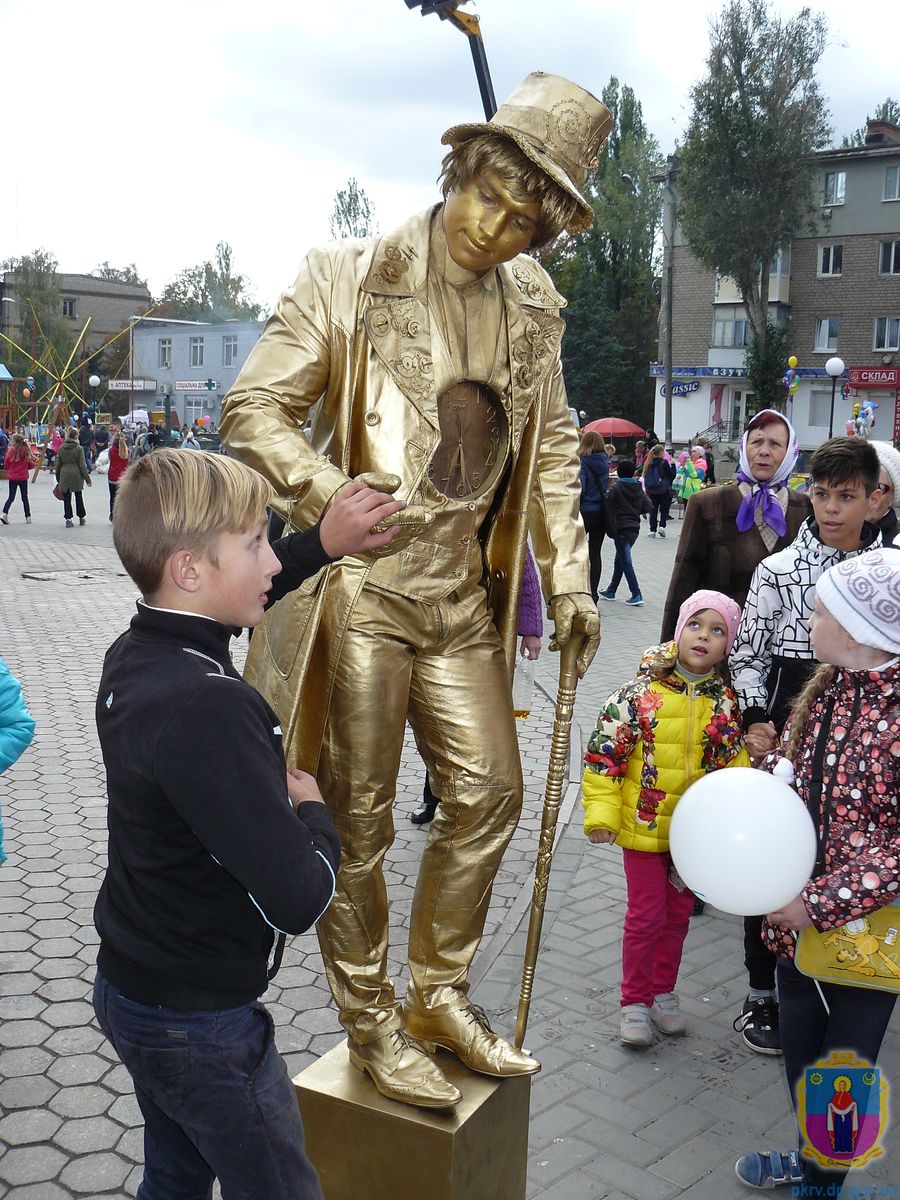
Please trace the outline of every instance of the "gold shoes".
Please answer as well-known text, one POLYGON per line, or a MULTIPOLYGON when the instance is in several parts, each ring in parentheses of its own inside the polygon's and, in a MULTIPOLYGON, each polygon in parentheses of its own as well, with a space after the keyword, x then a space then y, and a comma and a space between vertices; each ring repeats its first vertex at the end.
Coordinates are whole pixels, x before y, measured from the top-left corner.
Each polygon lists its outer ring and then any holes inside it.
POLYGON ((404 1016, 406 1031, 430 1052, 438 1045, 451 1051, 471 1070, 491 1076, 504 1077, 537 1073, 542 1065, 527 1053, 518 1049, 493 1032, 484 1011, 475 1005, 468 1004, 463 1007, 436 1013, 423 1013, 407 1007, 404 1016))
POLYGON ((443 1074, 438 1066, 401 1030, 393 1030, 373 1042, 361 1044, 348 1038, 349 1057, 352 1064, 370 1076, 378 1091, 387 1098, 404 1103, 431 1108, 452 1108, 461 1100, 462 1094, 443 1074))

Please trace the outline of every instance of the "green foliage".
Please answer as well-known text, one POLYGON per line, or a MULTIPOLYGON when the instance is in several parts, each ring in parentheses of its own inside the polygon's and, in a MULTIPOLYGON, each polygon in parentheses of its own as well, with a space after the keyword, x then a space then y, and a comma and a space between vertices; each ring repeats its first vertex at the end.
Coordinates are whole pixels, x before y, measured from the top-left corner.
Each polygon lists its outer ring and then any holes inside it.
POLYGON ((104 261, 91 273, 96 277, 104 280, 142 287, 147 287, 146 280, 141 277, 135 264, 131 263, 124 267, 114 267, 108 261, 104 261))
POLYGON ((561 352, 570 404, 593 418, 619 414, 646 425, 652 418, 654 383, 648 376, 649 362, 654 358, 658 333, 658 303, 653 290, 657 234, 661 215, 661 193, 650 177, 661 169, 663 161, 657 144, 644 125, 641 106, 632 89, 612 77, 601 96, 614 118, 613 129, 596 168, 583 189, 597 214, 592 229, 578 239, 564 237, 537 255, 570 305, 563 311, 567 327, 561 352))
POLYGON ((336 191, 330 225, 330 232, 332 240, 340 240, 346 238, 365 238, 377 232, 377 225, 374 209, 365 191, 352 176, 348 181, 346 189, 336 191))
POLYGON ((176 319, 218 322, 230 319, 259 320, 262 307, 246 294, 247 283, 244 277, 233 273, 231 246, 221 241, 216 247, 216 263, 208 261, 183 271, 164 288, 162 295, 154 308, 154 315, 176 319))
POLYGON ((16 295, 15 315, 11 323, 17 327, 16 341, 22 348, 21 352, 7 345, 2 346, 3 357, 10 372, 16 377, 34 376, 36 394, 41 397, 50 386, 53 371, 62 369, 73 350, 73 327, 62 315, 62 300, 57 277, 58 262, 51 253, 43 249, 37 249, 32 254, 6 260, 2 265, 3 271, 14 276, 16 295), (39 362, 50 368, 49 373, 41 369, 39 362))
MULTIPOLYGON (((867 116, 867 120, 873 120, 886 121, 892 124, 900 126, 900 101, 887 97, 881 104, 876 107, 874 114, 867 116)), ((849 137, 845 135, 842 140, 841 148, 850 148, 865 145, 866 127, 865 125, 856 129, 849 137)))
POLYGON ((781 381, 787 369, 787 360, 791 353, 790 332, 786 325, 774 325, 770 321, 767 325, 765 338, 761 339, 754 333, 745 355, 744 363, 749 389, 754 394, 758 409, 770 408, 785 411, 788 394, 781 381))
POLYGON ((735 279, 742 295, 753 333, 764 350, 769 327, 769 264, 779 249, 811 224, 815 164, 810 155, 828 142, 827 109, 814 71, 826 45, 827 30, 824 18, 804 7, 796 16, 782 21, 762 0, 730 0, 712 24, 706 76, 692 89, 692 113, 678 165, 679 219, 695 256, 705 266, 735 279))

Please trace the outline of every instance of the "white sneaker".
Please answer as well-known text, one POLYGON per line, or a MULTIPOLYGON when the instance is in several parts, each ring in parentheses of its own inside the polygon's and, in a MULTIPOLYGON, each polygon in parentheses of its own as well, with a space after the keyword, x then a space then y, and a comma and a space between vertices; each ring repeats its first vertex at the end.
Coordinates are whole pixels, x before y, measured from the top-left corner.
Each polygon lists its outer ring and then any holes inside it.
POLYGON ((32 522, 32 518, 28 515, 25 519, 25 523, 27 524, 31 524, 32 522))
POLYGON ((666 533, 664 528, 659 529, 659 537, 662 538, 666 538, 666 533))
POLYGON ((620 1030, 620 1040, 624 1045, 646 1047, 653 1044, 653 1034, 650 1018, 650 1008, 644 1004, 632 1004, 621 1007, 620 1030))
POLYGON ((675 992, 657 996, 649 1011, 650 1017, 661 1033, 670 1036, 680 1036, 686 1033, 687 1029, 686 1019, 680 1008, 679 999, 675 992))
POLYGON ((654 538, 657 536, 656 531, 650 531, 648 535, 650 538, 654 538))
POLYGON ((10 523, 7 514, 3 513, 4 514, 0 514, 0 522, 4 525, 9 525, 10 523))

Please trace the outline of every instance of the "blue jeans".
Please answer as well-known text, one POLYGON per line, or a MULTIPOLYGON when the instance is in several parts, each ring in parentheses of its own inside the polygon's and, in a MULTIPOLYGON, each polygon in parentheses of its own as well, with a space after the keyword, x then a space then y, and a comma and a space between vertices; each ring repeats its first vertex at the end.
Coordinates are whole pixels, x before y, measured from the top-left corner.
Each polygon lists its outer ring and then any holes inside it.
POLYGON ((144 1118, 144 1175, 136 1200, 210 1200, 214 1178, 219 1178, 223 1200, 323 1200, 316 1173, 305 1152, 301 1119, 295 1092, 274 1043, 272 1018, 261 1003, 230 1009, 186 1012, 139 1003, 123 995, 98 972, 94 989, 94 1007, 100 1026, 133 1079, 136 1097, 144 1118))
POLYGON ((607 590, 611 594, 615 595, 623 574, 630 589, 632 597, 640 595, 640 588, 632 565, 631 548, 638 539, 639 531, 635 531, 617 535, 614 540, 616 555, 612 579, 607 590))

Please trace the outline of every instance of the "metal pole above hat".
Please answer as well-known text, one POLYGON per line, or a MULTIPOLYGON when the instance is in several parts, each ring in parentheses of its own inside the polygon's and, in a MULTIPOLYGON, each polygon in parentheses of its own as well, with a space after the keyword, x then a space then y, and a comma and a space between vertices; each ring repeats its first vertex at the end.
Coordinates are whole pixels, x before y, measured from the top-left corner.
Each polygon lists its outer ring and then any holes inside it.
POLYGON ((448 20, 458 29, 465 33, 468 39, 486 120, 490 120, 497 110, 497 106, 482 38, 478 15, 461 12, 459 7, 470 0, 405 0, 407 7, 411 9, 420 8, 422 16, 437 14, 441 20, 448 20))

